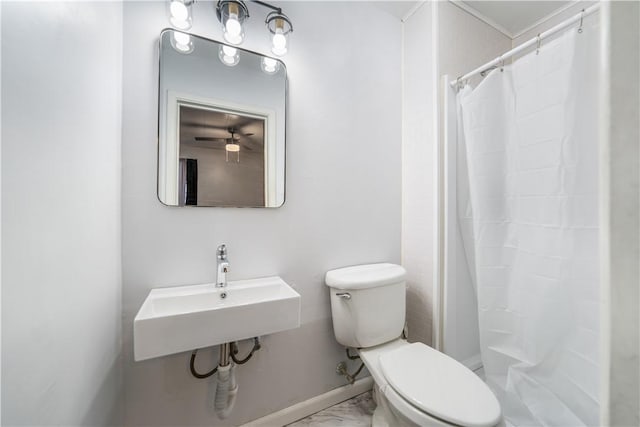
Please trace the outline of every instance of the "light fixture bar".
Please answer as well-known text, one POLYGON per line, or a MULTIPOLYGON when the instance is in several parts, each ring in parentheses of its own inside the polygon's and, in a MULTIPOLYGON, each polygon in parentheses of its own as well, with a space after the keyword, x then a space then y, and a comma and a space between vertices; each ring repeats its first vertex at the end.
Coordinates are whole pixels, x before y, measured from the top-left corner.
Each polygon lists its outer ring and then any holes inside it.
POLYGON ((293 32, 293 27, 289 18, 283 13, 281 8, 260 0, 250 0, 251 2, 273 10, 266 16, 265 23, 271 35, 272 39, 272 46, 271 50, 274 55, 279 56, 283 56, 288 52, 289 38, 290 33, 293 32))
POLYGON ((262 1, 256 0, 251 0, 252 2, 268 8, 273 10, 280 14, 282 13, 282 9, 278 7, 276 7, 268 3, 262 1))
MULTIPOLYGON (((233 45, 239 45, 243 43, 245 36, 243 24, 250 14, 244 0, 218 0, 216 7, 216 15, 221 25, 222 23, 223 36, 226 42, 233 45)), ((265 22, 267 28, 271 35, 272 46, 271 50, 274 55, 279 56, 283 56, 289 51, 289 37, 293 29, 291 22, 287 16, 283 13, 281 8, 260 0, 247 0, 271 10, 267 15, 265 22)), ((192 0, 173 0, 176 1, 194 1, 192 0)))

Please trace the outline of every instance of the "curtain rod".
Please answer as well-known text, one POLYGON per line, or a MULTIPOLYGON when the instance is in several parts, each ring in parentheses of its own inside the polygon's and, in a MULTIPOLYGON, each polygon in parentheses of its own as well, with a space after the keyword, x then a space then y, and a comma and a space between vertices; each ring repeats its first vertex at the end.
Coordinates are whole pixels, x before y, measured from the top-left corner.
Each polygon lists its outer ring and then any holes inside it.
POLYGON ((450 83, 451 87, 456 87, 459 83, 464 81, 477 74, 479 74, 491 68, 503 63, 506 59, 515 55, 525 50, 530 47, 540 43, 544 39, 566 28, 579 21, 581 22, 580 29, 582 26, 582 19, 587 16, 592 14, 599 10, 601 4, 598 3, 586 9, 584 9, 579 13, 531 39, 517 47, 505 53, 491 61, 458 78, 450 83))

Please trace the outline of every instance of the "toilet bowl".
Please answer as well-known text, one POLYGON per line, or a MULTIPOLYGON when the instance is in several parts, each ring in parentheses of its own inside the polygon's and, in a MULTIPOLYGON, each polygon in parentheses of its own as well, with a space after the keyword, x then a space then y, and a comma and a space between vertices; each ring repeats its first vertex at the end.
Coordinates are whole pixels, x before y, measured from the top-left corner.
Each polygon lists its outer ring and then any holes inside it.
POLYGON ((398 265, 384 263, 347 267, 327 272, 325 280, 331 291, 331 302, 334 331, 337 341, 343 345, 356 349, 374 379, 374 394, 377 404, 372 423, 374 427, 427 426, 452 426, 491 427, 500 425, 501 419, 500 405, 488 386, 470 370, 452 358, 422 343, 410 343, 401 337, 405 319, 406 270, 398 265))

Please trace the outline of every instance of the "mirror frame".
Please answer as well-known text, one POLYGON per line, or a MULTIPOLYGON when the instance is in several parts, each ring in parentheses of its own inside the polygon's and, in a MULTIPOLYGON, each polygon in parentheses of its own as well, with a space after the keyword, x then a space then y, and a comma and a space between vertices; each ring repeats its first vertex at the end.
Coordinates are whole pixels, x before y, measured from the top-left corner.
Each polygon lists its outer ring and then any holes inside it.
MULTIPOLYGON (((157 139, 157 183, 156 196, 159 202, 165 206, 171 207, 236 208, 267 208, 271 209, 282 207, 286 202, 287 125, 288 109, 288 77, 286 64, 278 58, 272 58, 279 61, 279 65, 284 71, 284 121, 282 140, 282 202, 277 206, 278 188, 273 189, 269 188, 269 181, 275 179, 278 173, 277 168, 277 154, 276 115, 274 110, 262 109, 237 103, 185 94, 171 90, 167 91, 167 104, 165 111, 167 122, 163 129, 161 122, 161 115, 163 110, 161 104, 161 62, 162 38, 165 33, 171 31, 184 32, 173 28, 165 28, 159 33, 158 46, 157 139), (167 193, 167 183, 168 172, 178 177, 179 147, 179 142, 169 144, 167 136, 173 133, 176 137, 174 141, 179 141, 180 124, 179 107, 184 106, 226 113, 232 113, 264 120, 265 124, 265 184, 265 206, 238 206, 190 205, 169 204, 161 199, 161 192, 167 193), (178 161, 170 162, 168 154, 173 155, 178 161), (165 142, 164 146, 160 143, 164 137, 165 142), (274 205, 267 205, 272 201, 274 205)), ((187 32, 189 36, 208 42, 212 42, 221 45, 229 45, 226 43, 187 32)), ((270 57, 260 53, 239 47, 232 46, 240 51, 262 57, 270 57)), ((170 189, 177 195, 177 179, 170 189)))

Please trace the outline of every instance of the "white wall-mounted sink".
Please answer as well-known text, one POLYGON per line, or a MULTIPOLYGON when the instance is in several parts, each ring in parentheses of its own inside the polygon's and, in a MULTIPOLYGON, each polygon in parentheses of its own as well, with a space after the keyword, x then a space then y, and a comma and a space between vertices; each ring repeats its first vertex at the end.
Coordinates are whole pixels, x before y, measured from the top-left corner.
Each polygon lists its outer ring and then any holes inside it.
POLYGON ((300 295, 278 276, 264 278, 229 282, 224 291, 211 284, 159 288, 151 290, 134 319, 134 356, 137 361, 259 336, 300 327, 300 295), (221 292, 227 292, 226 298, 221 298, 221 292))

